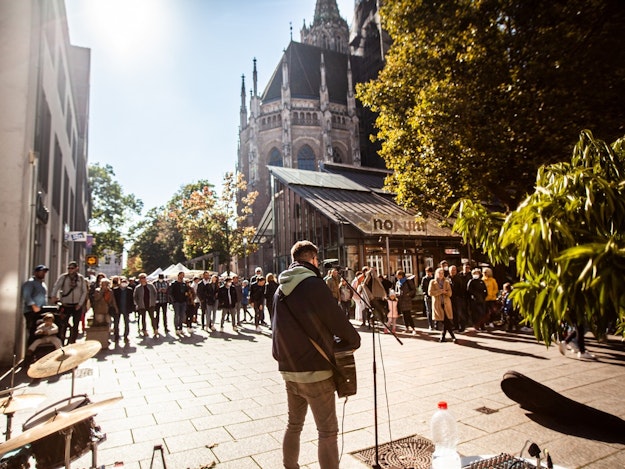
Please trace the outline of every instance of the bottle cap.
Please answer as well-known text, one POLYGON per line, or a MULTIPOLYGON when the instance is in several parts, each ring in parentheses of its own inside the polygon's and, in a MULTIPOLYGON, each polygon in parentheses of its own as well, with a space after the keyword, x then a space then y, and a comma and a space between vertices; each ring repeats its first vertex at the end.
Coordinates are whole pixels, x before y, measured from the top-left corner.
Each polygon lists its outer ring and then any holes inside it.
POLYGON ((440 401, 438 404, 438 408, 441 409, 446 409, 448 408, 447 404, 448 403, 444 401, 440 401))

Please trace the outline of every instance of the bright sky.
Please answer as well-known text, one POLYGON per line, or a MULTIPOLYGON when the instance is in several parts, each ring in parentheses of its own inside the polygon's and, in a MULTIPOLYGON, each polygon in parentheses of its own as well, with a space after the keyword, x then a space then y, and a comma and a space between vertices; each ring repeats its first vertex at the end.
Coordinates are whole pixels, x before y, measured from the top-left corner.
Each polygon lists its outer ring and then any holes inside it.
MULTIPOLYGON (((248 111, 252 76, 253 57, 257 58, 259 94, 263 91, 290 39, 289 22, 293 24, 293 39, 299 42, 302 23, 312 24, 316 0, 66 0, 66 4, 71 44, 91 48, 91 85, 89 131, 89 163, 110 164, 125 192, 134 194, 145 203, 145 210, 162 205, 183 185, 201 179, 207 179, 219 188, 225 172, 234 170, 236 165, 240 103, 241 75, 245 73, 248 111)), ((336 0, 341 14, 351 24, 354 0, 336 0)))

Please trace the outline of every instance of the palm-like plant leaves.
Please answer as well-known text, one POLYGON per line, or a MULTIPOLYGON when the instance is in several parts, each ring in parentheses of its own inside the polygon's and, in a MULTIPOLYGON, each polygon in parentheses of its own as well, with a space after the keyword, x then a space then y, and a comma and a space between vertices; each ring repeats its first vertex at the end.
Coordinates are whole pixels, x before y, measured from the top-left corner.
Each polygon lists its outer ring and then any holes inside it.
POLYGON ((514 257, 519 278, 511 298, 519 308, 527 323, 533 326, 537 338, 549 344, 561 321, 567 319, 579 322, 585 321, 597 336, 602 336, 610 324, 620 322, 619 332, 624 333, 623 322, 625 315, 625 147, 625 139, 621 139, 610 146, 594 138, 589 131, 583 131, 573 153, 570 163, 560 163, 542 167, 538 170, 535 189, 515 210, 507 215, 489 212, 479 204, 464 200, 457 203, 449 214, 458 212, 454 230, 462 235, 465 241, 481 248, 494 262, 507 263, 510 256, 514 257))

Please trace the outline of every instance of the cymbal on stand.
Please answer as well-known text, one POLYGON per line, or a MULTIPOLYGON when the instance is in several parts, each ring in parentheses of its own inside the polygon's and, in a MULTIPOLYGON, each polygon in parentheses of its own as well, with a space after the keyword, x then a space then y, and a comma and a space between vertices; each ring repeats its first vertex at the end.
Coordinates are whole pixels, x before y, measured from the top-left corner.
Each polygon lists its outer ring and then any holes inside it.
POLYGON ((30 378, 45 378, 66 372, 75 368, 79 365, 99 352, 102 346, 98 341, 89 340, 85 342, 77 343, 62 347, 46 355, 32 364, 29 368, 27 373, 30 378))
POLYGON ((45 400, 46 396, 41 394, 22 394, 20 395, 11 396, 0 399, 0 409, 3 414, 11 414, 17 411, 36 407, 45 400))
POLYGON ((13 438, 3 443, 0 443, 0 457, 8 452, 21 447, 25 445, 39 440, 45 437, 69 427, 77 423, 92 417, 98 413, 100 409, 122 399, 120 396, 84 406, 76 409, 70 412, 61 412, 55 415, 45 422, 32 428, 13 438))

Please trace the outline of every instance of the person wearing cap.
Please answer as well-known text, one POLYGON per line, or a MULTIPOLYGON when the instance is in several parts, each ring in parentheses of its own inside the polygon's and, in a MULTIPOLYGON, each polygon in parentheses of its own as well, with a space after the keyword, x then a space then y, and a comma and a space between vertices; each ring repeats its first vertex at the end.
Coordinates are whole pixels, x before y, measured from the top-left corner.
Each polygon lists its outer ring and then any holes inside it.
POLYGON ((88 291, 84 277, 78 272, 78 265, 76 261, 71 261, 68 264, 66 273, 60 275, 53 287, 52 292, 52 302, 55 303, 61 302, 59 330, 59 336, 62 342, 64 341, 67 329, 69 325, 69 318, 72 317, 72 322, 69 343, 75 343, 78 333, 78 328, 82 313, 82 309, 88 295, 88 291))
POLYGON ((29 342, 33 339, 37 320, 39 318, 42 307, 47 304, 47 297, 48 289, 44 280, 46 275, 49 270, 47 266, 43 265, 38 265, 34 268, 32 277, 23 283, 21 291, 23 304, 24 307, 23 312, 26 322, 26 327, 29 333, 29 342))

